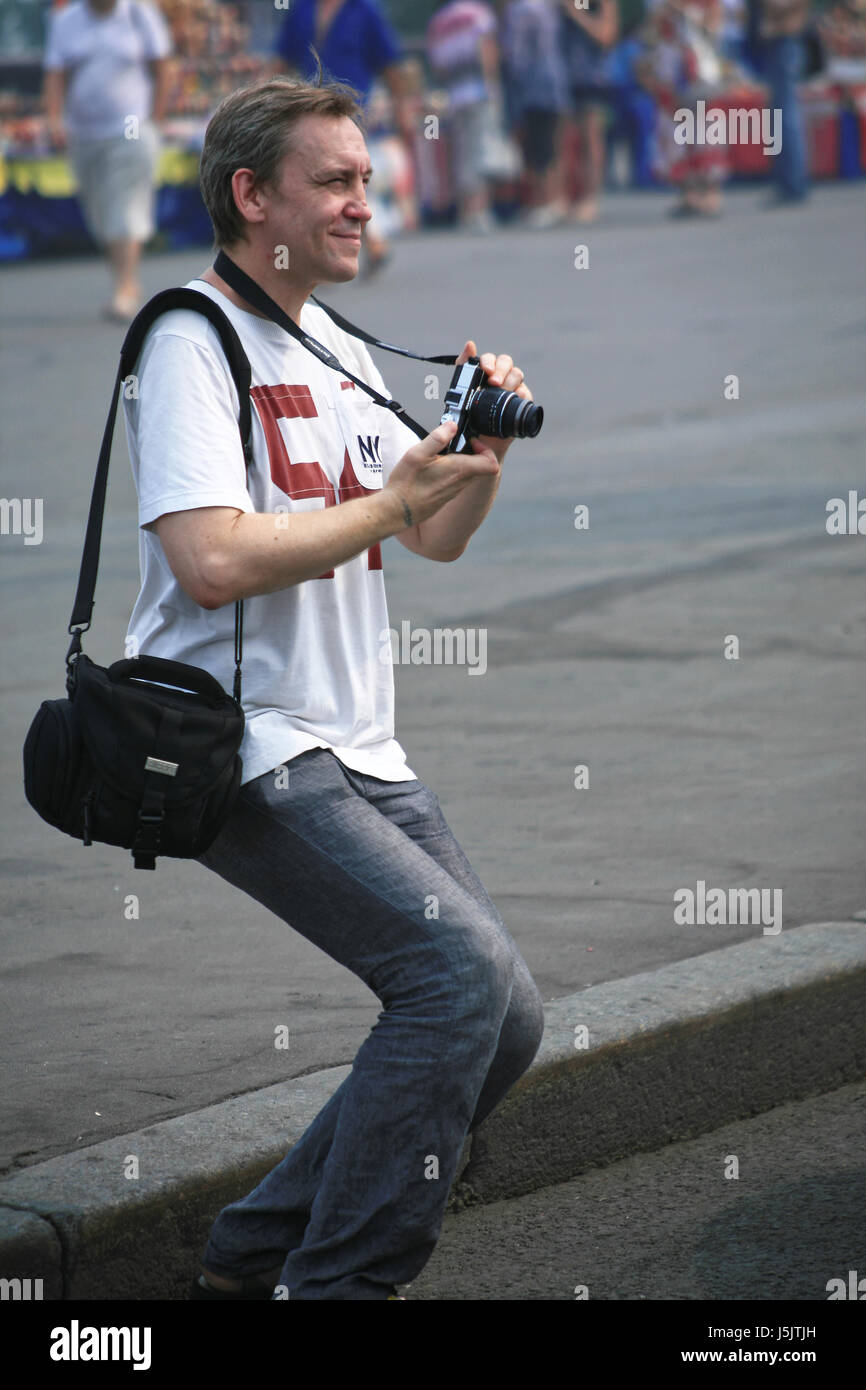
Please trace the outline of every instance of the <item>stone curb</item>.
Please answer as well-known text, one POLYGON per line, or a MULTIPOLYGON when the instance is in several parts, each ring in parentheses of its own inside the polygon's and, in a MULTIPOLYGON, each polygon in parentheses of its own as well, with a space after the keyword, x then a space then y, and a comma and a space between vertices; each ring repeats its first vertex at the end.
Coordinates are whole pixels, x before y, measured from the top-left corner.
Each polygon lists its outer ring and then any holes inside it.
MULTIPOLYGON (((446 1210, 525 1194, 640 1151, 655 1149, 812 1094, 831 1090, 866 1076, 866 922, 817 923, 705 953, 656 970, 598 985, 545 1005, 545 1035, 534 1063, 465 1145, 446 1210)), ((41 1279, 44 1299, 185 1299, 211 1224, 221 1207, 247 1193, 283 1157, 350 1073, 343 1065, 250 1093, 29 1167, 0 1181, 0 1279, 41 1279), (128 1177, 136 1158, 139 1177, 128 1177)), ((31 1286, 3 1285, 0 1297, 34 1296, 31 1286)))

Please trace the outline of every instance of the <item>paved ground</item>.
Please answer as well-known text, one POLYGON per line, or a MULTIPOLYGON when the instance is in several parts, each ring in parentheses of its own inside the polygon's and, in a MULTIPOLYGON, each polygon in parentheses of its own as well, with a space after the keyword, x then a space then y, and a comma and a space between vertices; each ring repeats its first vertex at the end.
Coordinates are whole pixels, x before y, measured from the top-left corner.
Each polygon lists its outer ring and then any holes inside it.
MULTIPOLYGON (((687 1142, 644 1153, 521 1198, 503 1201, 446 1217, 440 1241, 421 1275, 403 1291, 408 1299, 659 1301, 717 1302, 763 1300, 779 1303, 828 1301, 840 1278, 848 1289, 850 1269, 866 1276, 866 1165, 866 1083, 857 1083, 806 1101, 786 1105, 687 1142)), ((765 1319, 775 1327, 785 1318, 777 1307, 765 1319)), ((791 1323, 809 1322, 802 1307, 791 1323)), ((594 1330, 591 1307, 586 1309, 588 1328, 594 1330)))
MULTIPOLYGON (((866 538, 826 533, 827 500, 866 487, 863 463, 865 302, 862 272, 863 186, 828 186, 803 210, 765 214, 755 191, 731 196, 725 218, 711 226, 666 223, 664 197, 612 197, 602 226, 534 234, 507 228, 486 240, 439 233, 403 241, 383 280, 322 295, 382 337, 436 353, 475 337, 482 349, 511 350, 547 412, 543 434, 512 449, 497 505, 460 563, 433 568, 389 541, 386 551, 392 625, 484 628, 488 669, 482 678, 461 667, 398 667, 398 733, 418 774, 429 781, 517 940, 546 1000, 754 936, 755 925, 685 926, 674 923, 674 893, 703 879, 707 886, 782 889, 784 926, 844 918, 865 907, 863 710, 866 538), (739 375, 739 400, 724 399, 725 377, 739 375), (574 529, 576 505, 589 506, 589 530, 574 529), (574 269, 576 244, 589 245, 589 268, 574 269), (574 789, 576 765, 589 765, 589 788, 574 789), (723 658, 728 635, 739 637, 739 660, 723 658)), ((195 864, 162 861, 153 876, 134 871, 124 851, 81 846, 45 826, 25 803, 20 750, 38 701, 63 694, 63 659, 89 496, 121 334, 95 318, 108 278, 96 260, 8 269, 2 273, 2 496, 44 498, 43 543, 0 535, 6 605, 0 741, 4 1019, 3 1171, 293 1076, 351 1060, 379 1011, 371 992, 274 918, 195 864), (289 1025, 290 1050, 274 1050, 274 1027, 289 1025), (139 896, 139 919, 123 916, 129 893, 139 896)), ((137 587, 135 498, 119 428, 89 653, 97 662, 117 659, 137 587)), ((390 387, 418 417, 435 422, 437 403, 424 398, 425 366, 377 354, 390 387)), ((147 262, 149 293, 197 275, 210 261, 207 250, 147 262)))

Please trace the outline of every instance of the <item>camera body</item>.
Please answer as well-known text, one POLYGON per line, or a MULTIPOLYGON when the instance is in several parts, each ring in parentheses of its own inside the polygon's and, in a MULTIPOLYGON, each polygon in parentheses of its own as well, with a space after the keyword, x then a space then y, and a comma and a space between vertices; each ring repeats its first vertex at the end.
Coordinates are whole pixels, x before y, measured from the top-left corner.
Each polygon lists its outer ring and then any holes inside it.
POLYGON ((543 409, 533 402, 525 400, 513 392, 486 385, 487 375, 476 355, 457 367, 445 396, 445 409, 439 422, 456 421, 458 429, 445 452, 472 452, 470 441, 473 436, 482 435, 500 438, 536 436, 543 422, 543 409))

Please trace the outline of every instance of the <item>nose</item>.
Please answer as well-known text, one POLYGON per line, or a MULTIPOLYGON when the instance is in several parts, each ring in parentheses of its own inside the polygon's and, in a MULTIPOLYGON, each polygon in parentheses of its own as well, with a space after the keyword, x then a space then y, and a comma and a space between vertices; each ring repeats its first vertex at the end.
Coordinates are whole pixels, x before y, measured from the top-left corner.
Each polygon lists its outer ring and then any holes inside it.
POLYGON ((373 215, 364 195, 362 194, 351 199, 345 210, 347 216, 354 220, 364 223, 368 222, 373 215))

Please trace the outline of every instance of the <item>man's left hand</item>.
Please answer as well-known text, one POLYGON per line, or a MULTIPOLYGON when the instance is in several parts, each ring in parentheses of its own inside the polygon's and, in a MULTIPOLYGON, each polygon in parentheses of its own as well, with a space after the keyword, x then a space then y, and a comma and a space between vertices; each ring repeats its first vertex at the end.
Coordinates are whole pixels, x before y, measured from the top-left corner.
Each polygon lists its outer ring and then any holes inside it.
MULTIPOLYGON (((487 385, 514 392, 522 399, 533 400, 533 395, 525 384, 523 371, 515 365, 510 355, 489 353, 479 354, 474 341, 468 340, 454 365, 461 365, 473 356, 480 356, 480 364, 487 374, 487 385)), ((474 451, 478 452, 483 449, 489 449, 501 463, 513 439, 485 436, 474 436, 471 442, 474 451)))

